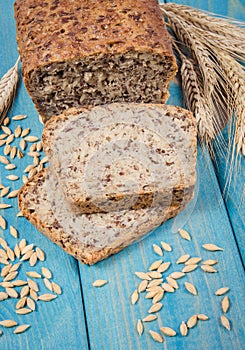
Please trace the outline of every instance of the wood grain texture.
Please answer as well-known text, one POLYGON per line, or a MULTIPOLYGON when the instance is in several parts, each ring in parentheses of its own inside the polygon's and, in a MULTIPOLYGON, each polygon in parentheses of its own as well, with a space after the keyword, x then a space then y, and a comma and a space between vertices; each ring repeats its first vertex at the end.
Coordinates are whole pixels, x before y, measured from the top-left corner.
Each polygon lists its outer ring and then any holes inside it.
MULTIPOLYGON (((245 157, 240 157, 239 167, 232 178, 230 186, 226 192, 226 188, 228 175, 231 166, 230 162, 227 162, 227 153, 225 150, 223 155, 216 149, 214 166, 215 166, 217 176, 224 198, 225 203, 236 241, 239 248, 243 263, 245 266, 245 241, 244 237, 245 225, 245 157)), ((245 2, 237 0, 221 1, 200 1, 192 0, 178 1, 176 0, 171 2, 173 2, 185 5, 189 5, 195 7, 239 20, 245 21, 245 2)), ((228 140, 227 130, 224 130, 223 134, 226 141, 228 140)))
MULTIPOLYGON (((35 267, 30 267, 28 262, 24 262, 20 269, 19 278, 26 279, 25 271, 35 270, 40 273, 42 266, 48 267, 53 273, 53 281, 58 283, 62 287, 63 293, 55 300, 48 303, 38 301, 37 310, 27 315, 16 315, 15 310, 16 300, 11 299, 0 302, 0 319, 15 319, 19 324, 28 323, 32 327, 23 334, 13 335, 13 328, 3 329, 3 334, 0 338, 0 350, 10 350, 43 349, 47 350, 78 349, 87 350, 88 346, 80 282, 77 261, 66 254, 42 235, 23 218, 17 218, 18 208, 17 199, 9 199, 5 198, 1 202, 12 204, 12 209, 0 210, 0 214, 8 220, 8 226, 6 230, 0 230, 0 237, 4 237, 13 249, 17 241, 9 233, 9 225, 16 227, 19 232, 19 240, 25 238, 29 243, 33 243, 45 251, 47 259, 43 262, 38 262, 35 267)), ((13 16, 13 1, 8 1, 0 4, 0 77, 15 63, 18 55, 15 39, 15 22, 13 16)), ((21 80, 20 81, 17 96, 13 107, 9 113, 10 117, 16 114, 25 114, 29 117, 22 121, 12 121, 9 127, 14 130, 19 124, 23 128, 31 127, 31 134, 40 137, 42 129, 38 116, 21 80)), ((9 171, 5 170, 4 165, 0 163, 0 183, 6 186, 11 186, 12 190, 17 189, 21 186, 21 180, 13 182, 6 179, 6 175, 14 173, 22 177, 24 168, 33 161, 30 157, 26 155, 21 160, 16 157, 12 162, 17 166, 17 170, 9 171)), ((41 280, 39 284, 43 293, 48 292, 41 280)), ((3 155, 3 147, 0 147, 0 154, 3 155)), ((11 145, 19 145, 16 141, 11 145)), ((0 286, 0 291, 5 290, 0 286)))

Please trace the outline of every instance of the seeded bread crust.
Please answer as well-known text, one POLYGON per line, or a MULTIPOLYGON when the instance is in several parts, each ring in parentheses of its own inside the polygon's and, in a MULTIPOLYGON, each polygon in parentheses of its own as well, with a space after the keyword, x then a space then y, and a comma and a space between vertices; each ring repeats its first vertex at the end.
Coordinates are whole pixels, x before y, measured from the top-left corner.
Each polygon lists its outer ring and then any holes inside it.
POLYGON ((104 0, 98 1, 82 0, 17 0, 15 4, 15 14, 17 30, 17 41, 22 63, 23 76, 26 87, 44 121, 48 120, 52 114, 59 114, 64 110, 70 107, 78 107, 91 104, 102 104, 115 101, 154 102, 158 103, 165 102, 168 96, 168 86, 177 71, 177 65, 172 51, 170 38, 165 25, 157 0, 118 0, 114 1, 104 0))
POLYGON ((79 109, 72 109, 59 116, 54 116, 46 123, 43 133, 43 147, 50 160, 50 170, 59 178, 60 186, 72 210, 81 213, 109 212, 126 209, 136 209, 154 206, 170 207, 168 205, 177 206, 183 201, 190 201, 193 195, 196 176, 196 123, 191 112, 178 107, 154 104, 125 104, 118 103, 106 105, 79 109), (139 168, 138 148, 142 150, 142 145, 146 146, 147 153, 143 163, 143 167, 139 168), (94 153, 99 155, 95 162, 90 155, 94 153), (119 157, 115 156, 114 146, 119 149, 119 157), (103 149, 107 150, 104 156, 100 154, 103 149), (123 148, 117 145, 123 141, 123 148), (113 166, 113 161, 117 161, 117 166, 113 166), (129 185, 124 185, 130 181, 134 182, 129 185), (133 150, 132 142, 136 142, 133 150), (131 143, 128 149, 128 139, 131 143), (86 159, 81 154, 88 155, 86 159), (92 173, 86 173, 91 168, 92 173), (133 165, 138 167, 134 171, 133 165), (129 159, 129 165, 125 157, 129 159))
MULTIPOLYGON (((117 246, 111 247, 109 246, 99 249, 92 245, 84 245, 78 240, 74 238, 74 234, 69 232, 64 232, 64 230, 61 223, 57 221, 55 213, 56 208, 47 200, 47 196, 45 184, 47 177, 47 172, 46 169, 38 173, 21 188, 18 198, 19 202, 19 207, 24 216, 41 232, 53 242, 61 247, 65 251, 83 263, 91 265, 106 258, 111 255, 120 251, 135 241, 140 239, 150 231, 158 226, 163 222, 176 215, 186 206, 183 204, 179 207, 171 207, 166 210, 162 210, 161 213, 162 221, 161 220, 154 221, 150 215, 151 211, 148 209, 144 210, 148 224, 146 229, 141 223, 138 224, 143 227, 138 227, 139 233, 131 232, 131 238, 124 241, 117 246)), ((93 215, 99 215, 97 214, 93 214, 89 216, 93 219, 93 215)), ((135 218, 137 221, 137 214, 135 211, 135 218)), ((120 228, 118 228, 118 233, 120 237, 120 228)), ((83 235, 82 230, 78 234, 83 235)), ((91 232, 91 237, 93 237, 93 232, 91 232)), ((103 236, 103 232, 101 232, 101 237, 103 236)), ((115 219, 117 214, 119 213, 115 213, 115 219)), ((111 225, 109 221, 107 225, 111 225)), ((60 206, 60 203, 55 204, 60 206)))

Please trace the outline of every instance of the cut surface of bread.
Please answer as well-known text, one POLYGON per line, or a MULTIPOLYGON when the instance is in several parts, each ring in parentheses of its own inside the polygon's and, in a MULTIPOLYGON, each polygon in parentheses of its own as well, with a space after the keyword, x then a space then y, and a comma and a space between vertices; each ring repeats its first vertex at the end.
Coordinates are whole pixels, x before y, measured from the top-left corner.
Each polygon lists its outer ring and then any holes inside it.
POLYGON ((168 209, 152 208, 116 212, 112 213, 84 214, 78 215, 71 212, 67 206, 66 202, 62 193, 59 189, 59 185, 57 179, 49 176, 46 169, 37 174, 22 187, 19 194, 19 207, 24 216, 52 241, 57 244, 64 250, 79 260, 87 264, 93 264, 121 250, 130 244, 142 238, 142 237, 168 219, 174 216, 186 206, 183 201, 179 207, 169 207, 168 209))
POLYGON ((104 0, 99 1, 63 0, 17 0, 15 4, 15 13, 17 32, 17 41, 22 63, 23 76, 26 87, 44 121, 48 120, 52 115, 59 114, 66 109, 85 105, 99 105, 111 102, 123 101, 128 102, 153 102, 158 103, 165 102, 168 96, 168 87, 177 70, 176 62, 172 51, 170 39, 157 0, 118 0, 114 1, 104 0))
POLYGON ((192 114, 188 111, 178 107, 156 104, 116 103, 84 109, 72 109, 59 116, 55 116, 46 123, 43 134, 44 151, 48 155, 50 163, 50 170, 58 177, 61 188, 72 210, 83 213, 108 212, 129 209, 136 209, 154 206, 160 206, 164 208, 171 206, 179 206, 182 200, 187 201, 192 198, 196 177, 196 124, 192 114))

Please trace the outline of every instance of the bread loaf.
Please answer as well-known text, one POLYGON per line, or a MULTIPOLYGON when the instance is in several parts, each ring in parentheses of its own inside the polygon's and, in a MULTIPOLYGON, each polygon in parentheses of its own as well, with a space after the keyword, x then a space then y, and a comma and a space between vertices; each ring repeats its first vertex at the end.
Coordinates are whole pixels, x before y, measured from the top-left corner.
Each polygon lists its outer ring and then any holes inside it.
POLYGON ((63 191, 71 209, 81 213, 108 212, 128 209, 136 209, 154 206, 160 206, 164 208, 171 206, 179 206, 184 199, 185 203, 192 198, 196 177, 196 124, 191 112, 178 107, 153 104, 116 103, 107 105, 78 110, 74 109, 67 111, 63 114, 52 118, 46 123, 43 134, 43 143, 44 151, 48 156, 52 170, 59 179, 60 186, 63 191))
POLYGON ((161 103, 167 100, 169 82, 175 75, 177 68, 170 41, 157 0, 103 0, 99 1, 85 0, 16 0, 15 7, 15 15, 17 27, 17 41, 22 63, 23 76, 26 87, 44 121, 48 120, 53 115, 58 115, 67 108, 91 105, 98 105, 111 102, 124 101, 161 103))
POLYGON ((59 188, 57 179, 48 175, 45 168, 43 171, 37 174, 22 187, 19 193, 19 207, 24 216, 52 241, 57 244, 68 253, 72 255, 79 260, 87 264, 93 264, 121 250, 133 242, 139 240, 146 234, 177 213, 184 208, 185 204, 183 201, 179 206, 165 209, 159 207, 108 213, 103 213, 76 215, 69 210, 63 195, 59 188))

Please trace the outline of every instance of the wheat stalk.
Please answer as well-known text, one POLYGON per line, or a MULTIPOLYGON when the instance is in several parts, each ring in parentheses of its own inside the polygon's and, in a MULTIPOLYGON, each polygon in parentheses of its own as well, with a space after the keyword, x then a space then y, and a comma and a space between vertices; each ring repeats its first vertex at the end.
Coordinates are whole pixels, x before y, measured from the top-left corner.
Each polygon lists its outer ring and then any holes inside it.
POLYGON ((14 66, 8 70, 8 72, 4 75, 0 81, 0 124, 5 117, 13 101, 15 95, 19 77, 18 74, 18 65, 20 58, 18 58, 14 66))

